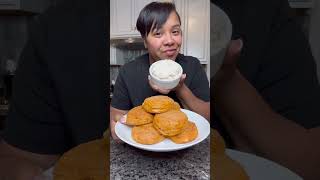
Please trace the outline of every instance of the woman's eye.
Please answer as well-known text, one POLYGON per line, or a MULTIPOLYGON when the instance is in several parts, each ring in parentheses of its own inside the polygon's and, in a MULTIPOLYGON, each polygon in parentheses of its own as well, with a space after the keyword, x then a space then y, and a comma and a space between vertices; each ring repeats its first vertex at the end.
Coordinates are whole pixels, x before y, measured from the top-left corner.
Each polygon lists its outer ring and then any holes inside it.
POLYGON ((179 35, 180 34, 180 30, 174 30, 173 33, 175 35, 179 35))
POLYGON ((160 37, 161 35, 161 33, 159 32, 155 32, 154 35, 156 37, 160 37))

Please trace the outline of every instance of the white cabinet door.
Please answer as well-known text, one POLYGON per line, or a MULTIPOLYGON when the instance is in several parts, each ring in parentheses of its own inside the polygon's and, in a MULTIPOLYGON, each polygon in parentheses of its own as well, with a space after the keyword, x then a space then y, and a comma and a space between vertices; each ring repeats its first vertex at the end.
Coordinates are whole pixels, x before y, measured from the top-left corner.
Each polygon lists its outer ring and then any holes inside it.
MULTIPOLYGON (((134 13, 133 18, 132 25, 136 30, 136 22, 138 18, 140 11, 148 4, 154 1, 152 0, 132 0, 134 1, 133 10, 133 15, 134 13)), ((138 34, 138 31, 137 32, 138 34)))
POLYGON ((110 3, 110 12, 111 17, 110 22, 111 20, 110 32, 111 38, 124 37, 130 37, 139 36, 139 34, 135 30, 135 26, 133 25, 134 17, 134 13, 133 9, 135 1, 133 0, 111 0, 110 3))
MULTIPOLYGON (((155 0, 110 0, 110 16, 111 14, 110 22, 111 26, 110 27, 110 32, 111 38, 115 38, 136 37, 141 37, 139 32, 136 29, 136 22, 138 18, 140 11, 148 4, 154 1, 155 0)), ((182 9, 182 1, 184 0, 176 0, 179 1, 179 2, 177 6, 178 12, 182 9)), ((159 0, 163 2, 166 1, 172 2, 175 0, 159 0)))
POLYGON ((184 54, 186 55, 193 56, 198 58, 202 64, 207 64, 209 60, 210 56, 209 52, 210 40, 209 34, 210 26, 209 20, 210 16, 209 7, 210 7, 209 0, 185 0, 185 14, 184 18, 185 22, 184 35, 184 54))

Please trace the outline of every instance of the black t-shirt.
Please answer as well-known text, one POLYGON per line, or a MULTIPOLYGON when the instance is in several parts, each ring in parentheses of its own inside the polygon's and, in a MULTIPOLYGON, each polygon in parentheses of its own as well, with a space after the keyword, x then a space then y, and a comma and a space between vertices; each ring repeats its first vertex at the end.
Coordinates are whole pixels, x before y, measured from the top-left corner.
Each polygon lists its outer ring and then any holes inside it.
MULTIPOLYGON (((263 98, 272 108, 276 112, 290 120, 308 129, 316 127, 320 125, 320 114, 319 110, 320 104, 320 89, 317 77, 316 65, 311 52, 308 41, 298 25, 291 19, 288 16, 289 5, 287 0, 280 0, 260 1, 250 0, 242 2, 227 0, 216 0, 215 3, 223 9, 229 16, 233 24, 233 38, 240 37, 244 40, 244 45, 241 56, 238 62, 238 66, 240 71, 244 76, 256 89, 263 98)), ((228 142, 230 142, 230 138, 219 120, 217 112, 213 113, 213 121, 212 125, 216 128, 224 135, 228 142)))
POLYGON ((107 106, 108 94, 108 79, 107 44, 105 35, 107 30, 106 5, 104 1, 96 1, 88 3, 84 1, 69 2, 52 9, 35 20, 31 27, 28 42, 22 53, 13 83, 13 95, 7 120, 5 124, 4 140, 8 143, 21 149, 40 154, 60 154, 81 143, 101 137, 108 124, 107 106))
MULTIPOLYGON (((141 105, 145 98, 160 94, 157 92, 153 91, 148 82, 149 69, 150 65, 149 60, 149 55, 145 54, 130 62, 121 67, 115 85, 113 97, 111 102, 111 106, 118 109, 124 110, 128 110, 136 106, 141 105)), ((176 59, 176 62, 180 64, 183 69, 183 73, 186 73, 186 78, 185 83, 195 96, 205 101, 209 101, 210 99, 209 83, 205 72, 201 65, 199 60, 195 58, 190 56, 186 56, 179 54, 176 59)), ((174 90, 167 95, 171 97, 176 101, 179 102, 176 96, 174 90)))

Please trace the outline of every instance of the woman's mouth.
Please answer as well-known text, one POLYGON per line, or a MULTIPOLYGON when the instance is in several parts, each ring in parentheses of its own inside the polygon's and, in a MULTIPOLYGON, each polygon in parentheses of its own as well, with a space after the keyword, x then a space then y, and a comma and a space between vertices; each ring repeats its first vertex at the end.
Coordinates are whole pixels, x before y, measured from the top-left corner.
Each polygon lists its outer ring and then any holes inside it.
POLYGON ((165 50, 164 53, 166 56, 170 57, 176 54, 176 49, 168 49, 170 50, 165 50))

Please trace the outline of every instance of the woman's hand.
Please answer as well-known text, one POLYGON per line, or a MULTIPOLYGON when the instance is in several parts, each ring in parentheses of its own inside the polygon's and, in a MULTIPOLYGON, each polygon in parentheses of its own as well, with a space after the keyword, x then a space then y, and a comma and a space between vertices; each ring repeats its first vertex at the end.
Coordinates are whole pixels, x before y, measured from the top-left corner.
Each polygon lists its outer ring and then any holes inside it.
POLYGON ((116 121, 110 119, 111 134, 111 135, 114 141, 115 140, 117 141, 120 140, 116 134, 115 133, 115 129, 116 121))
POLYGON ((112 107, 110 107, 110 129, 111 135, 114 141, 119 142, 119 143, 122 142, 118 137, 115 132, 115 126, 117 122, 117 121, 121 121, 121 118, 126 114, 127 114, 128 111, 124 110, 117 109, 112 107))
POLYGON ((153 83, 150 79, 150 76, 148 76, 149 82, 149 84, 153 90, 158 92, 162 94, 167 94, 171 91, 174 91, 182 87, 182 85, 183 85, 186 78, 186 74, 182 74, 182 75, 179 82, 177 86, 171 89, 166 89, 159 87, 153 83))

